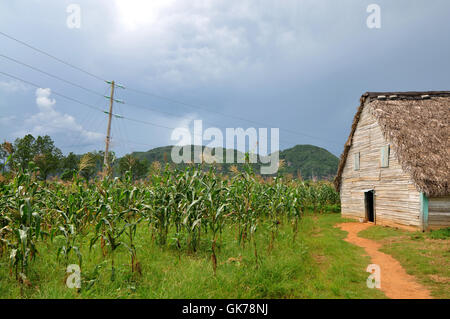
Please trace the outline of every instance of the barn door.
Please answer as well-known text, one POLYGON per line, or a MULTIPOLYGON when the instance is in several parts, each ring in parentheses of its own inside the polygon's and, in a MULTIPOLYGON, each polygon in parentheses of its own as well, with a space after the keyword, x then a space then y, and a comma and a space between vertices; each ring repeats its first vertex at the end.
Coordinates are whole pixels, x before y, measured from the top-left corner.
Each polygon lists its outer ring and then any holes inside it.
POLYGON ((365 208, 366 220, 370 222, 375 222, 374 200, 374 190, 370 190, 365 192, 365 208))

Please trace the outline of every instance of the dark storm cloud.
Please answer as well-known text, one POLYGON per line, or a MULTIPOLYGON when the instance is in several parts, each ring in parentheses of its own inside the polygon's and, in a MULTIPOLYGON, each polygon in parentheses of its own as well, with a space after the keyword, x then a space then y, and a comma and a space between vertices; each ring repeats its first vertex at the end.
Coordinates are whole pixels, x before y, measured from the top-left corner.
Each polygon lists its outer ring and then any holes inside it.
MULTIPOLYGON (((150 96, 138 95, 129 90, 118 91, 118 97, 132 104, 152 107, 182 116, 178 118, 126 105, 119 105, 116 110, 121 114, 170 127, 187 126, 191 119, 202 119, 222 128, 257 126, 252 122, 247 122, 207 112, 202 108, 280 127, 281 148, 307 143, 322 146, 338 155, 347 136, 360 94, 370 90, 417 90, 448 89, 448 82, 450 45, 448 40, 450 3, 446 1, 241 1, 178 1, 166 0, 140 1, 5 1, 0 4, 0 30, 34 45, 104 78, 113 79, 125 85, 196 105, 201 108, 189 108, 150 96), (81 6, 81 29, 69 29, 66 25, 66 5, 76 2, 81 6), (381 29, 370 29, 366 27, 367 5, 375 3, 381 7, 381 29), (282 129, 306 134, 290 134, 282 129)), ((46 117, 36 102, 36 88, 25 88, 15 81, 0 75, 0 104, 2 121, 0 136, 11 139, 25 132, 36 132, 37 127, 46 127, 63 150, 84 151, 101 147, 102 141, 91 137, 105 131, 105 115, 52 95, 48 98, 55 100, 53 117, 46 117), (63 127, 49 123, 51 119, 70 121, 63 127)), ((1 53, 76 82, 102 93, 107 89, 107 85, 0 36, 1 53)), ((120 154, 170 143, 170 130, 115 119, 113 133, 116 138, 115 150, 120 154), (121 142, 132 139, 136 144, 121 142)), ((32 81, 55 92, 60 92, 106 109, 107 101, 0 58, 1 70, 32 81)))

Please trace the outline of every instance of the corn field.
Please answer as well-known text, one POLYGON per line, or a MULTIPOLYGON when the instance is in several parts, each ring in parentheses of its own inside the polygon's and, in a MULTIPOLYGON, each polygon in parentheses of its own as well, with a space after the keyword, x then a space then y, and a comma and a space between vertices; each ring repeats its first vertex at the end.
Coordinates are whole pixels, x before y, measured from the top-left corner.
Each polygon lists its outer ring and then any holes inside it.
POLYGON ((102 177, 90 182, 75 173, 71 182, 53 181, 39 181, 36 177, 38 169, 31 162, 29 168, 17 174, 8 182, 0 183, 0 258, 8 261, 11 274, 21 286, 30 284, 29 271, 39 259, 39 244, 58 241, 55 259, 66 267, 75 261, 83 269, 82 245, 89 245, 89 252, 97 250, 108 264, 111 280, 115 280, 115 257, 120 247, 129 254, 129 272, 138 277, 142 270, 139 252, 135 245, 137 229, 145 228, 145 234, 163 249, 173 248, 194 255, 199 249, 207 249, 210 253, 213 274, 220 270, 219 264, 221 235, 225 231, 233 231, 237 245, 251 250, 257 265, 259 260, 258 253, 262 250, 270 251, 276 248, 277 234, 280 224, 288 224, 292 229, 294 242, 303 215, 308 210, 319 214, 331 209, 339 209, 339 197, 329 182, 307 182, 291 180, 281 176, 265 180, 254 174, 249 164, 241 171, 235 170, 231 177, 220 174, 212 167, 206 170, 202 167, 190 166, 183 170, 156 167, 146 180, 133 181, 131 171, 119 178, 102 177), (268 247, 258 247, 255 238, 256 232, 262 232, 269 240, 268 247))

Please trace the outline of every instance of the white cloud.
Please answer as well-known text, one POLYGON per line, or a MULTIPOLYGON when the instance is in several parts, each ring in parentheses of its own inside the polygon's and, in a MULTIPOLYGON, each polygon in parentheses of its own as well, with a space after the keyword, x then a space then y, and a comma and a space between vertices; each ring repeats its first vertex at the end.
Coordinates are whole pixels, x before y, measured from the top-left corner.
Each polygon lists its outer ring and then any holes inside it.
POLYGON ((53 106, 54 106, 56 102, 54 99, 50 99, 51 91, 49 88, 38 88, 36 91, 36 104, 38 105, 39 109, 47 111, 53 111, 53 106))
POLYGON ((271 55, 291 55, 292 50, 286 50, 287 47, 301 43, 299 34, 292 31, 293 26, 286 22, 285 16, 275 16, 289 14, 289 8, 276 5, 278 1, 269 1, 273 8, 247 1, 225 1, 195 0, 187 2, 183 1, 132 1, 116 0, 116 26, 110 34, 109 43, 125 59, 141 60, 140 67, 135 71, 153 75, 147 79, 155 83, 165 83, 182 87, 186 87, 234 78, 261 68, 271 60, 271 55), (283 39, 279 39, 281 33, 283 39))
POLYGON ((21 82, 13 80, 9 81, 0 81, 0 90, 8 93, 12 93, 22 91, 24 91, 28 90, 28 87, 21 82))
POLYGON ((335 19, 332 14, 337 5, 328 4, 317 4, 317 1, 279 0, 267 0, 262 3, 257 1, 201 0, 182 1, 178 0, 114 0, 112 14, 115 18, 109 31, 107 44, 124 61, 138 62, 128 70, 149 87, 174 87, 182 89, 214 84, 237 84, 236 79, 259 80, 265 75, 279 70, 284 66, 289 71, 302 65, 304 73, 311 64, 303 61, 315 61, 319 55, 329 50, 344 34, 341 20, 335 19))
POLYGON ((35 135, 43 135, 47 134, 53 137, 57 135, 64 137, 64 140, 81 137, 81 143, 88 144, 93 144, 100 141, 104 138, 103 134, 86 130, 81 125, 77 123, 75 118, 68 114, 64 114, 55 110, 54 107, 56 103, 56 100, 51 98, 51 88, 38 88, 36 91, 36 104, 39 110, 39 112, 33 115, 24 121, 24 129, 15 134, 21 136, 28 133, 35 135))

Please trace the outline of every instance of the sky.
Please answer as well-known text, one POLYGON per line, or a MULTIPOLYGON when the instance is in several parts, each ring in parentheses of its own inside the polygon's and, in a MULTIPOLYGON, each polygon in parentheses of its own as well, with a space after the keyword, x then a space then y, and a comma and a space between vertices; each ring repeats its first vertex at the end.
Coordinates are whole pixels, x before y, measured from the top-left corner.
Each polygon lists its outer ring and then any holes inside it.
POLYGON ((216 126, 225 132, 225 128, 280 128, 280 150, 299 144, 312 144, 325 148, 337 156, 342 152, 360 96, 367 91, 404 91, 449 90, 450 70, 450 2, 446 0, 423 1, 407 0, 388 1, 341 0, 109 0, 53 0, 0 0, 0 31, 89 73, 79 71, 0 34, 0 139, 10 141, 29 133, 35 136, 49 134, 65 155, 70 151, 77 153, 103 149, 106 132, 108 107, 109 84, 100 79, 113 80, 125 87, 115 89, 115 98, 126 103, 114 103, 113 113, 126 118, 113 117, 111 149, 119 156, 135 151, 141 151, 176 143, 170 138, 174 128, 184 127, 192 130, 193 120, 202 120, 204 129, 216 126), (375 12, 366 10, 372 4, 377 4, 380 10, 379 28, 368 28, 367 20, 375 12), (72 4, 78 5, 80 21, 73 17, 72 4))

